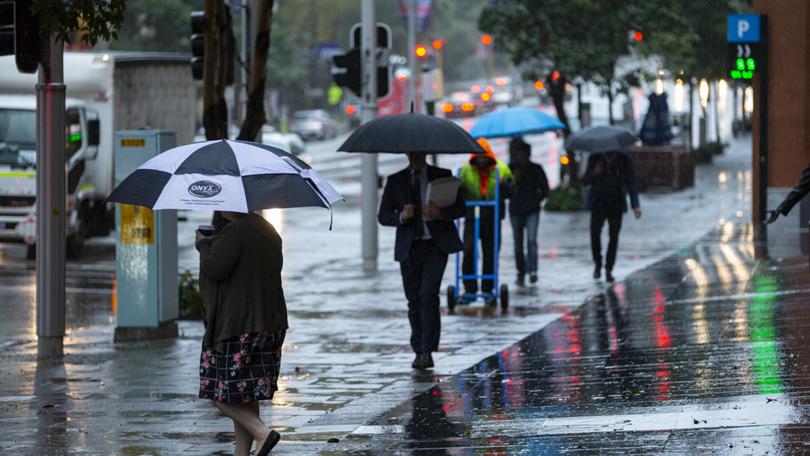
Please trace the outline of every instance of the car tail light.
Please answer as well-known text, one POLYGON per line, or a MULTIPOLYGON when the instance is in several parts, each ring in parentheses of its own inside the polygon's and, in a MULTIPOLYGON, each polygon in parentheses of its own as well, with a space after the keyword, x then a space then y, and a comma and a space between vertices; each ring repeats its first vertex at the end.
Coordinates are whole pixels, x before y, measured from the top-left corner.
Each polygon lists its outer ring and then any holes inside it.
POLYGON ((450 113, 453 112, 454 108, 452 104, 448 102, 446 102, 442 104, 442 111, 446 113, 450 113))
POLYGON ((474 105, 473 103, 465 102, 467 103, 463 103, 461 106, 462 111, 467 112, 472 112, 474 109, 474 105))

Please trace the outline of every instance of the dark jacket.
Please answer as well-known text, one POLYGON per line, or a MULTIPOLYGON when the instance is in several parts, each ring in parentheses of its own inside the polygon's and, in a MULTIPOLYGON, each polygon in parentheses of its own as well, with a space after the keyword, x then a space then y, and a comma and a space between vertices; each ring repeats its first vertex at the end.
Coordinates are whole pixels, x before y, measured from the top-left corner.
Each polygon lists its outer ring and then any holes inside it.
POLYGON ((799 182, 791 191, 782 203, 778 206, 777 211, 786 216, 794 206, 806 195, 810 192, 810 165, 801 174, 799 182))
POLYGON ((196 247, 200 254, 200 286, 205 308, 206 330, 203 343, 205 348, 221 351, 222 341, 249 332, 267 330, 282 330, 288 328, 286 305, 281 283, 281 272, 283 263, 281 238, 272 225, 259 215, 252 214, 229 222, 220 233, 197 242, 196 247))
MULTIPOLYGON (((384 190, 378 214, 379 224, 396 227, 395 260, 400 262, 407 259, 415 233, 415 229, 413 220, 400 223, 400 215, 405 205, 412 203, 411 192, 412 173, 409 167, 388 177, 384 190)), ((462 250, 463 246, 453 221, 463 216, 465 207, 462 192, 459 191, 456 201, 453 205, 441 209, 442 215, 441 219, 426 222, 431 236, 439 250, 447 254, 462 250)), ((451 172, 446 169, 431 166, 427 166, 427 177, 429 182, 439 178, 452 176, 451 172)))
POLYGON ((605 153, 594 153, 589 157, 585 173, 582 179, 582 183, 590 186, 586 197, 585 206, 588 211, 596 206, 604 208, 614 208, 619 209, 623 212, 627 212, 627 195, 629 194, 632 208, 640 207, 634 167, 630 155, 624 152, 609 152, 605 153), (598 162, 602 162, 605 171, 599 175, 593 173, 598 162))
POLYGON ((529 161, 527 164, 514 164, 510 165, 515 182, 513 194, 510 199, 509 212, 515 215, 527 215, 540 211, 540 204, 548 195, 550 191, 548 180, 543 168, 540 164, 529 161))

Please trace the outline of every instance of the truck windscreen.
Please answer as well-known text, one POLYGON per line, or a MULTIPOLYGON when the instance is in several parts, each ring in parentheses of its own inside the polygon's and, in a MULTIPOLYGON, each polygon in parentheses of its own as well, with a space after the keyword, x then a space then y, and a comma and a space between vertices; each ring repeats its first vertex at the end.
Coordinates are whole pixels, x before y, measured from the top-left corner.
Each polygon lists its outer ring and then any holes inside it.
POLYGON ((34 164, 36 155, 36 112, 32 110, 8 109, 0 109, 0 165, 25 165, 34 164))

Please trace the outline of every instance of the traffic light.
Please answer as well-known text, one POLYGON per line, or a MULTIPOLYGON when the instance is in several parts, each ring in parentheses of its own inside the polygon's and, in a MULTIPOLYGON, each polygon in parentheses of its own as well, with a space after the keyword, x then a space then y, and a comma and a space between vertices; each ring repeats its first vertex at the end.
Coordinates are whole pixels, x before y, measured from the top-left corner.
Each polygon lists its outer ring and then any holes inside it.
POLYGON ((424 59, 428 57, 428 52, 429 54, 428 48, 423 44, 418 44, 415 48, 414 53, 417 59, 424 59))
POLYGON ((192 57, 191 61, 192 75, 195 80, 202 80, 204 72, 204 36, 205 20, 204 11, 193 11, 190 16, 191 22, 191 28, 192 34, 190 38, 192 57))
POLYGON ((361 54, 359 48, 353 48, 345 53, 336 55, 332 57, 333 61, 331 72, 334 82, 339 86, 347 88, 358 96, 361 96, 362 86, 361 54))
POLYGON ((15 57, 16 65, 19 71, 25 73, 34 73, 37 71, 39 64, 43 59, 41 32, 38 19, 31 11, 31 2, 18 1, 15 2, 14 15, 14 37, 15 57))
POLYGON ((560 79, 561 75, 559 71, 557 70, 553 70, 553 71, 551 74, 551 79, 553 82, 557 82, 560 79))
POLYGON ((436 51, 441 51, 441 48, 442 50, 444 44, 444 40, 442 39, 436 39, 432 40, 431 45, 436 51))
POLYGON ((481 37, 481 44, 484 46, 488 46, 492 44, 493 40, 492 36, 489 34, 484 33, 481 37))
POLYGON ((14 1, 2 1, 0 4, 0 55, 14 55, 14 21, 15 17, 14 12, 14 1))

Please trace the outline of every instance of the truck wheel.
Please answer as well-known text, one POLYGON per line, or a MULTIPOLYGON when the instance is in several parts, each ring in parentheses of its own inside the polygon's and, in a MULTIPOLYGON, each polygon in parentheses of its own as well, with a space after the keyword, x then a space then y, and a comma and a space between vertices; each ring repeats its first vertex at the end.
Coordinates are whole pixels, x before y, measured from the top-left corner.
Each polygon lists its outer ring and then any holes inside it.
POLYGON ((79 234, 69 235, 66 241, 66 258, 69 260, 76 260, 80 258, 83 250, 84 244, 84 239, 79 234))
POLYGON ((500 299, 501 307, 503 311, 507 310, 509 305, 509 294, 508 287, 506 284, 502 284, 500 288, 500 299))
POLYGON ((451 285, 447 287, 446 296, 447 294, 447 303, 448 309, 451 313, 453 312, 456 305, 455 288, 455 287, 451 285))

